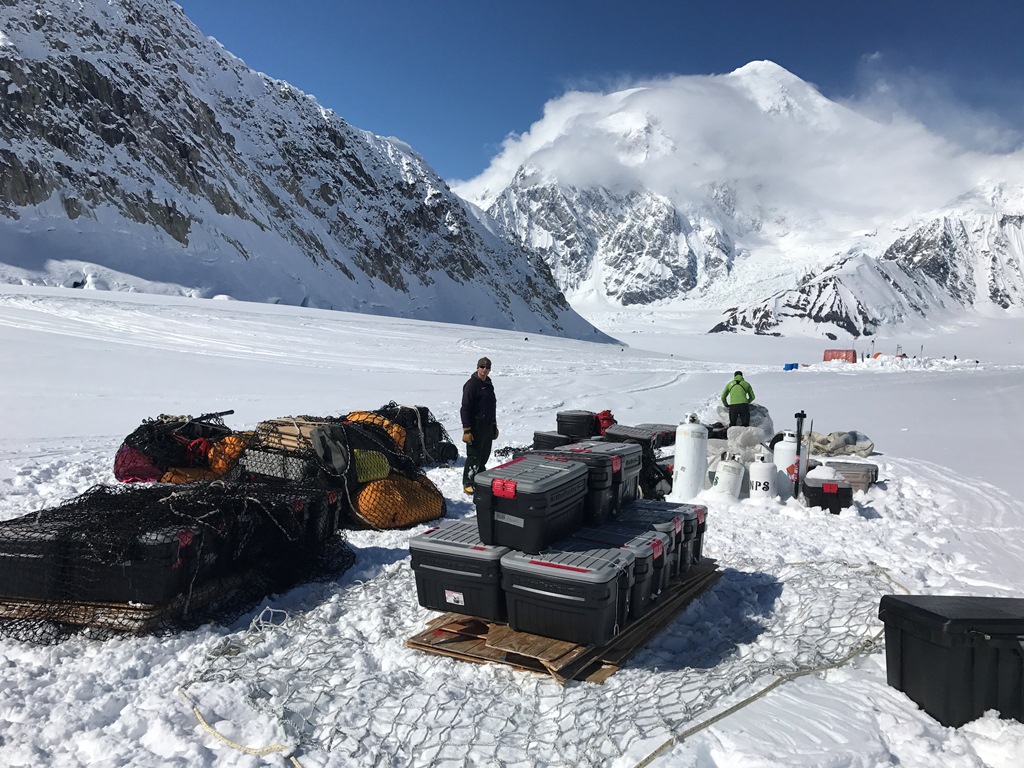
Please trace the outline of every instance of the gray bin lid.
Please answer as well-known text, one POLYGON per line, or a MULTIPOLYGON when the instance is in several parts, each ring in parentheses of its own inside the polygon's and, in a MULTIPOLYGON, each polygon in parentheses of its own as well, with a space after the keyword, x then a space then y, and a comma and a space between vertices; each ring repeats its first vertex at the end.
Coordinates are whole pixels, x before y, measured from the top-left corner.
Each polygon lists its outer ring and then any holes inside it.
POLYGON ((589 468, 579 461, 553 459, 545 455, 526 454, 527 455, 477 474, 474 479, 476 485, 489 488, 494 480, 515 481, 516 492, 529 493, 545 493, 566 483, 589 476, 589 468))
POLYGON ((501 557, 501 567, 508 572, 515 572, 554 579, 600 584, 614 580, 623 571, 630 573, 635 563, 635 555, 628 550, 619 548, 596 548, 592 550, 580 551, 552 551, 536 555, 513 551, 501 557))
POLYGON ((446 521, 440 525, 410 539, 409 543, 410 551, 426 552, 449 555, 455 554, 472 559, 492 561, 499 560, 506 554, 511 551, 508 547, 484 544, 480 539, 477 521, 473 518, 463 521, 446 521))

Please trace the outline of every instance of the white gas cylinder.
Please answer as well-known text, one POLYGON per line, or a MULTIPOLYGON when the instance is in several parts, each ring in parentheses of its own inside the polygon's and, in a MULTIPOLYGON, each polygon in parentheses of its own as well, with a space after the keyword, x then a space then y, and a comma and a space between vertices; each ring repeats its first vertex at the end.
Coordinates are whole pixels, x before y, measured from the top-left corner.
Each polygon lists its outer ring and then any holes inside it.
POLYGON ((745 471, 744 465, 738 460, 738 456, 734 454, 727 459, 719 463, 712 486, 715 492, 735 498, 739 497, 745 471))
POLYGON ((691 414, 677 428, 676 432, 672 491, 667 499, 677 502, 686 502, 698 496, 704 489, 705 476, 707 469, 707 449, 708 433, 706 427, 700 424, 696 414, 691 414))
POLYGON ((774 461, 777 473, 777 492, 781 499, 785 500, 791 497, 793 493, 794 481, 797 477, 798 469, 796 462, 797 442, 796 433, 787 430, 783 432, 783 437, 774 447, 774 461))
POLYGON ((759 499, 772 498, 776 495, 776 486, 777 474, 776 465, 764 455, 758 455, 748 467, 748 486, 750 498, 755 498, 759 499))

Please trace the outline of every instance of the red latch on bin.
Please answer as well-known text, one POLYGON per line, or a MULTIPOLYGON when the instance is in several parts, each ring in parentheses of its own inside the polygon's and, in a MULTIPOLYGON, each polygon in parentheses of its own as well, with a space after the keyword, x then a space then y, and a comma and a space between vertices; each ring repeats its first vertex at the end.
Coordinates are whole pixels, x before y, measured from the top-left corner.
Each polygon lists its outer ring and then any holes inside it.
POLYGON ((822 483, 822 489, 823 493, 830 494, 837 494, 839 489, 838 483, 822 483))
POLYGON ((661 558, 664 554, 664 548, 663 543, 659 540, 656 539, 651 541, 652 550, 654 559, 661 558))
POLYGON ((620 456, 611 456, 611 464, 613 473, 617 473, 621 472, 621 468, 622 460, 620 456))
POLYGON ((673 521, 674 523, 674 529, 677 534, 681 533, 682 529, 682 521, 680 517, 675 517, 673 521))
POLYGON ((498 478, 493 478, 491 482, 491 491, 494 496, 500 498, 512 499, 516 498, 516 489, 517 481, 513 480, 498 478))

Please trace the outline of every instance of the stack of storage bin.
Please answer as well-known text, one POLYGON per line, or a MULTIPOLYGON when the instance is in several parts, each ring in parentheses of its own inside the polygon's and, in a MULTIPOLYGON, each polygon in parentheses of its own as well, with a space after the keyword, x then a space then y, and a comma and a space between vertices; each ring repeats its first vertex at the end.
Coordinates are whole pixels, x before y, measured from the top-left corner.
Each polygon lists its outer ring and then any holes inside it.
POLYGON ((580 528, 588 467, 578 462, 530 456, 477 475, 477 518, 447 522, 411 539, 410 546, 420 605, 429 609, 459 613, 494 621, 507 621, 512 629, 584 645, 605 645, 634 620, 654 608, 669 579, 684 577, 692 562, 700 562, 707 509, 697 505, 642 500, 624 508, 612 522, 580 528))

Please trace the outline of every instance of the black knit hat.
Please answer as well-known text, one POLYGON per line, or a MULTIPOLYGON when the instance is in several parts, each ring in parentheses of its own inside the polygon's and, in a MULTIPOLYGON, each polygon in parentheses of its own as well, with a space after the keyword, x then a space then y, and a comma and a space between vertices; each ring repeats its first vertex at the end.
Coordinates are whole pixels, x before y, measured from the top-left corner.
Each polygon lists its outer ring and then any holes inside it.
POLYGON ((734 372, 734 377, 742 377, 743 375, 741 371, 738 370, 734 372))
POLYGON ((491 369, 491 360, 487 357, 481 357, 478 361, 477 368, 484 368, 491 369))

